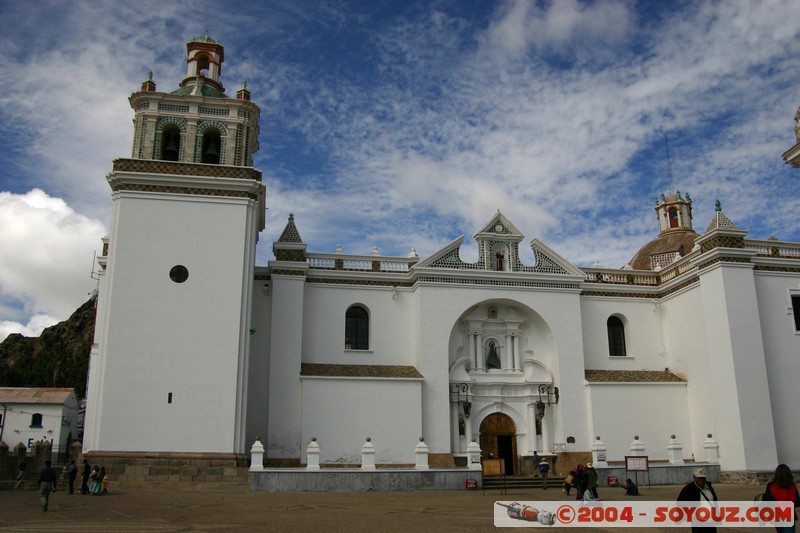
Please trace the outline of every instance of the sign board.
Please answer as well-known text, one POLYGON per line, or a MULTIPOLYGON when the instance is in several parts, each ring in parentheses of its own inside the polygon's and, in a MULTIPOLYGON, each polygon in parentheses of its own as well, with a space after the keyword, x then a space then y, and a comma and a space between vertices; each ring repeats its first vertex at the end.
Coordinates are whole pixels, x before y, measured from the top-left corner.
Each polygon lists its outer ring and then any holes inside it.
POLYGON ((477 489, 478 485, 477 480, 473 479, 467 479, 466 481, 465 488, 468 489, 477 489))
POLYGON ((619 486, 618 477, 614 476, 608 476, 607 479, 607 486, 610 487, 617 487, 619 486))
POLYGON ((556 452, 566 452, 567 450, 567 444, 565 443, 553 443, 553 451, 556 452))
POLYGON ((483 462, 483 476, 499 476, 504 475, 504 459, 485 459, 483 462))
POLYGON ((626 470, 631 471, 649 471, 648 458, 647 456, 625 456, 626 470))

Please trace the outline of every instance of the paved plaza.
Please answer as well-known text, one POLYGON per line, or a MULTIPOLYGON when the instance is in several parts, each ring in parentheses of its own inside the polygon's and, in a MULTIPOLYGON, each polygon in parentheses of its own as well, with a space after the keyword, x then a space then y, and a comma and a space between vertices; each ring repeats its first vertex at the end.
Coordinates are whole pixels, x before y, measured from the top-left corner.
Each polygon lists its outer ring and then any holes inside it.
MULTIPOLYGON (((243 485, 215 490, 178 491, 156 490, 114 490, 113 484, 109 495, 98 496, 70 495, 61 489, 52 495, 48 512, 41 511, 38 491, 0 491, 0 532, 145 532, 166 533, 190 531, 249 532, 479 532, 496 530, 493 524, 493 509, 495 500, 536 501, 575 501, 555 488, 547 490, 510 490, 503 496, 497 491, 446 491, 330 493, 280 493, 250 492, 243 485)), ((750 485, 714 485, 720 500, 751 500, 761 487, 750 485)), ((640 500, 674 500, 680 490, 679 486, 655 486, 649 489, 644 485, 640 500)), ((622 488, 600 488, 600 496, 605 500, 626 500, 622 488)), ((649 531, 688 531, 688 528, 662 528, 649 531)), ((759 531, 745 528, 720 528, 719 531, 759 531)), ((575 531, 590 531, 585 528, 570 528, 575 531)), ((594 531, 612 531, 595 527, 594 531)))

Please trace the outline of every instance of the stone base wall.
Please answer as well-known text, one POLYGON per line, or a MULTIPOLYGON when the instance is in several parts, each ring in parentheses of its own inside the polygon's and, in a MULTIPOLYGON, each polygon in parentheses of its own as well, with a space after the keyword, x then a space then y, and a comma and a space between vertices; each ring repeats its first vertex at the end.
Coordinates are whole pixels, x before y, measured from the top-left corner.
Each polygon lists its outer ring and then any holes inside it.
MULTIPOLYGON (((771 479, 774 474, 774 471, 724 471, 720 473, 720 483, 739 484, 751 484, 766 485, 771 479)), ((797 482, 800 474, 795 473, 795 482, 797 482)))
POLYGON ((475 480, 477 488, 482 486, 482 475, 480 471, 461 469, 436 469, 424 470, 379 468, 373 471, 365 471, 353 469, 324 469, 317 471, 310 471, 303 469, 268 469, 249 473, 249 490, 254 491, 283 492, 344 492, 446 490, 465 490, 468 480, 475 480))
POLYGON ((79 459, 81 465, 85 457, 91 465, 105 466, 110 482, 127 489, 136 488, 164 488, 182 490, 218 489, 226 485, 240 486, 247 484, 247 457, 239 454, 198 454, 175 453, 89 452, 79 459))
POLYGON ((627 478, 631 478, 641 487, 652 485, 683 485, 693 480, 693 473, 696 468, 705 468, 708 480, 713 483, 722 482, 720 468, 718 464, 698 463, 686 463, 682 465, 675 465, 667 463, 651 464, 648 472, 640 472, 626 471, 624 466, 595 467, 599 478, 599 488, 608 486, 608 477, 616 477, 621 487, 625 484, 627 478))

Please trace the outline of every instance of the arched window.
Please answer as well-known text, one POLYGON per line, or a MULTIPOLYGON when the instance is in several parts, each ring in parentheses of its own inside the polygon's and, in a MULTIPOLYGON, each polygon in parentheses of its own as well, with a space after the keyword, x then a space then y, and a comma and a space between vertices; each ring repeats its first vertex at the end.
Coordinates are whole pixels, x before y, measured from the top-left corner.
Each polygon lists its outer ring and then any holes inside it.
POLYGON ((345 337, 345 349, 358 350, 369 350, 369 316, 365 308, 358 305, 354 305, 347 310, 346 314, 345 337))
POLYGON ((671 207, 668 211, 669 225, 670 228, 677 228, 679 224, 678 217, 678 211, 675 207, 671 207))
POLYGON ((30 427, 37 428, 41 428, 42 426, 43 415, 39 413, 36 413, 32 415, 30 427))
POLYGON ((620 318, 615 316, 608 317, 607 324, 609 351, 610 356, 626 356, 624 324, 620 318))
POLYGON ((220 152, 221 140, 220 131, 210 128, 204 132, 202 144, 202 163, 215 164, 220 164, 220 152))
POLYGON ((165 127, 162 133, 161 158, 162 160, 171 161, 179 161, 180 147, 181 139, 179 126, 174 125, 170 125, 165 127))
POLYGON ((197 75, 203 74, 203 76, 207 77, 210 66, 210 62, 208 57, 204 55, 198 56, 197 63, 197 75))

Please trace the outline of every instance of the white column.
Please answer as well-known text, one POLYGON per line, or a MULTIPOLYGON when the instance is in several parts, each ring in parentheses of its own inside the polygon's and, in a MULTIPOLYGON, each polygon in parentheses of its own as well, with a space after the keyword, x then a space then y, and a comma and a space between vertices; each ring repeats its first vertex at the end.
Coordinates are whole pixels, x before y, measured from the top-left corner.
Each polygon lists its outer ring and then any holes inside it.
POLYGON ((459 426, 459 422, 458 403, 451 403, 451 448, 453 453, 461 453, 460 445, 459 426))
POLYGON ((482 339, 482 335, 478 332, 476 335, 476 357, 477 363, 476 367, 479 371, 484 369, 484 359, 482 339))
POLYGON ((506 352, 505 357, 505 370, 510 371, 514 369, 514 361, 513 342, 512 338, 510 334, 506 334, 505 339, 505 348, 506 352))
POLYGON ((465 438, 467 442, 469 442, 473 439, 472 428, 472 424, 471 419, 465 416, 465 438))
POLYGON ((542 442, 543 440, 542 450, 543 454, 548 454, 552 453, 551 446, 550 438, 549 415, 548 417, 549 409, 545 408, 544 415, 541 420, 542 434, 542 442))
POLYGON ((531 455, 534 451, 538 451, 537 445, 536 422, 535 424, 536 418, 535 403, 527 403, 527 414, 526 418, 529 428, 529 452, 531 455))
POLYGON ((519 343, 519 335, 515 333, 512 338, 513 342, 514 354, 514 370, 521 370, 521 361, 519 343))
POLYGON ((473 371, 478 368, 477 356, 477 352, 475 344, 476 340, 476 335, 474 332, 470 332, 468 338, 468 343, 469 357, 471 365, 473 371))

